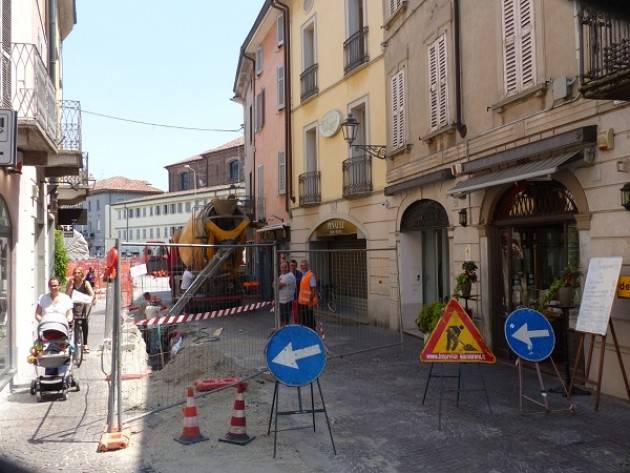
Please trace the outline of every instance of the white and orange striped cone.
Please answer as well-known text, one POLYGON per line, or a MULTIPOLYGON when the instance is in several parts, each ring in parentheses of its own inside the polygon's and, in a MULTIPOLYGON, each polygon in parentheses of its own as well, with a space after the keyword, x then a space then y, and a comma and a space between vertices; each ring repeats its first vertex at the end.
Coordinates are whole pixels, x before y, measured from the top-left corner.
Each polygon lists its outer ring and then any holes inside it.
POLYGON ((239 383, 236 387, 236 395, 234 403, 233 413, 230 424, 230 429, 224 438, 220 438, 219 441, 229 443, 240 445, 246 445, 256 438, 247 435, 246 430, 245 404, 244 397, 244 393, 248 383, 239 383))
POLYGON ((198 418, 198 414, 194 399, 193 391, 193 387, 187 387, 187 398, 186 407, 182 409, 184 416, 184 421, 182 434, 179 438, 175 438, 176 441, 184 445, 188 445, 207 440, 209 439, 201 435, 198 418))

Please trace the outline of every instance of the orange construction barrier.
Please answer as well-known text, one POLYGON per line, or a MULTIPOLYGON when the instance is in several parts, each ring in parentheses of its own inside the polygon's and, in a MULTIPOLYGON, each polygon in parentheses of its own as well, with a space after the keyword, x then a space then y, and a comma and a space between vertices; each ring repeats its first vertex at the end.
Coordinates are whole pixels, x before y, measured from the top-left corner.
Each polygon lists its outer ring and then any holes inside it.
POLYGON ((209 439, 201 434, 198 419, 198 412, 195 404, 193 391, 193 387, 188 387, 186 391, 187 395, 187 400, 186 407, 183 409, 184 419, 183 431, 180 437, 174 439, 178 442, 185 445, 188 445, 204 441, 209 439))
POLYGON ((238 383, 242 379, 236 375, 231 377, 217 378, 213 378, 202 380, 198 380, 194 381, 195 388, 199 392, 211 391, 220 388, 238 383))

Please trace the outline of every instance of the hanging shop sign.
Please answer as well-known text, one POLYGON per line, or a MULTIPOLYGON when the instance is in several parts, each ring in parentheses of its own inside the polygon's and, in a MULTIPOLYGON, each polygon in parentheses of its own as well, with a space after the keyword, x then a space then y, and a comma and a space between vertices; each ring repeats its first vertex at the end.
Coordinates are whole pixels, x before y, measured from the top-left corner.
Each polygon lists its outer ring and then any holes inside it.
POLYGON ((324 237, 344 235, 356 235, 358 232, 357 227, 353 224, 345 220, 341 219, 331 219, 321 224, 316 228, 315 232, 318 237, 324 237))
POLYGON ((15 166, 17 162, 17 112, 10 109, 0 109, 0 166, 15 166))
POLYGON ((622 298, 630 298, 630 276, 621 276, 619 279, 617 290, 617 297, 622 298))
POLYGON ((491 364, 496 362, 496 358, 483 339, 479 331, 469 316, 456 299, 452 298, 448 303, 441 317, 421 353, 420 358, 423 362, 434 362, 442 363, 446 362, 463 363, 486 363, 491 364))

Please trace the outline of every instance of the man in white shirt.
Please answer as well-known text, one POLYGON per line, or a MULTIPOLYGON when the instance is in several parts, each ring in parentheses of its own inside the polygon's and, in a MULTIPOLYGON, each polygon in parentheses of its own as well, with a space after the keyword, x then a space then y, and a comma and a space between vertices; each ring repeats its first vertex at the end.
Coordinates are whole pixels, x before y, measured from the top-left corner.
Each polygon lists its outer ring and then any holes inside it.
POLYGON ((280 316, 281 324, 285 325, 289 324, 290 320, 292 304, 296 287, 296 280, 294 275, 289 270, 289 266, 287 262, 282 262, 280 267, 281 273, 279 279, 279 294, 280 316))

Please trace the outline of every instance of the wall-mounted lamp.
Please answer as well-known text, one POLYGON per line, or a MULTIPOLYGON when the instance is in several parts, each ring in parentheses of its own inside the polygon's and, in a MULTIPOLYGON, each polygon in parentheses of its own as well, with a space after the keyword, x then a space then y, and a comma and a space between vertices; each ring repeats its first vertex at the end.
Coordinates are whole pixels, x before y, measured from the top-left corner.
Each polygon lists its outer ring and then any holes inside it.
POLYGON ((347 117, 341 124, 342 133, 345 141, 348 143, 349 147, 361 150, 365 152, 369 155, 379 159, 386 159, 386 145, 370 145, 372 144, 357 145, 353 144, 356 139, 359 123, 350 112, 347 117))
POLYGON ((462 227, 466 227, 468 224, 467 215, 467 211, 465 208, 461 208, 463 209, 460 209, 458 214, 459 218, 459 223, 462 227))
POLYGON ((620 190, 621 194, 621 203, 624 208, 629 211, 630 211, 630 183, 626 183, 620 190))

